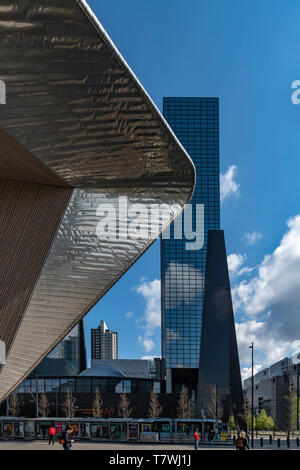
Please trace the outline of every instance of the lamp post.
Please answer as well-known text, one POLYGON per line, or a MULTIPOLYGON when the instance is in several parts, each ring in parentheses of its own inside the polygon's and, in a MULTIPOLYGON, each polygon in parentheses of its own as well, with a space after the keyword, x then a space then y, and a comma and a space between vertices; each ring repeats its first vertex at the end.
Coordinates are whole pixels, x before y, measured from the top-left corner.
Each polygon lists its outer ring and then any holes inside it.
POLYGON ((297 431, 299 431, 299 363, 297 363, 297 394, 297 431))
POLYGON ((254 348, 253 341, 251 345, 251 346, 248 347, 252 350, 251 353, 252 359, 252 363, 251 390, 252 394, 251 392, 251 447, 254 448, 254 348))

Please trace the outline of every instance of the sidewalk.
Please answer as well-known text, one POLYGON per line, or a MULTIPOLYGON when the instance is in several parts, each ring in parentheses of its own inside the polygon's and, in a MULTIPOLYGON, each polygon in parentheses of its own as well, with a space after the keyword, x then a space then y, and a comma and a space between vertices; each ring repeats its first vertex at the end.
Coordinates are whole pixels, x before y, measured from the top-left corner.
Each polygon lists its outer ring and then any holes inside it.
MULTIPOLYGON (((156 444, 133 443, 103 442, 79 441, 74 443, 73 450, 105 450, 114 452, 119 451, 150 451, 154 452, 161 451, 169 451, 167 452, 177 451, 194 452, 194 446, 189 444, 164 444, 160 443, 156 444)), ((49 446, 47 441, 41 440, 32 441, 12 440, 0 442, 0 451, 7 450, 13 451, 22 450, 54 451, 61 451, 62 447, 59 443, 49 446)), ((205 451, 235 451, 235 447, 232 445, 219 445, 211 447, 210 445, 200 445, 198 452, 205 451)), ((289 450, 284 444, 280 449, 275 445, 265 445, 262 449, 259 445, 259 442, 255 442, 255 451, 264 450, 289 450)), ((293 445, 290 450, 300 450, 300 449, 293 445)))

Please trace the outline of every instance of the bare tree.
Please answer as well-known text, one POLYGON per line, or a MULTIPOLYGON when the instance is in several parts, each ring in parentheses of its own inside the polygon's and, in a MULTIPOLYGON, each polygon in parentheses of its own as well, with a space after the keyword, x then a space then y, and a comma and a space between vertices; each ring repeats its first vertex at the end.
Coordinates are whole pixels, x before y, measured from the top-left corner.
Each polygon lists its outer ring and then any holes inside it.
POLYGON ((132 409, 130 406, 130 402, 127 397, 126 393, 123 392, 120 396, 120 399, 118 409, 119 417, 124 418, 129 418, 133 410, 132 409))
POLYGON ((190 419, 191 417, 191 401, 186 387, 183 385, 181 389, 179 397, 177 403, 177 409, 176 407, 177 413, 177 417, 181 419, 190 419))
POLYGON ((93 417, 100 418, 103 416, 103 402, 102 397, 99 391, 99 389, 97 386, 95 396, 92 405, 92 411, 93 417))
POLYGON ((75 406, 76 399, 71 396, 70 390, 71 389, 67 388, 65 399, 62 406, 64 414, 67 418, 69 418, 73 417, 75 413, 75 409, 74 404, 75 406))
POLYGON ((210 391, 208 404, 207 405, 206 413, 208 418, 215 419, 222 419, 222 418, 224 414, 224 409, 223 404, 221 399, 218 395, 216 386, 212 386, 210 391))
POLYGON ((45 393, 42 393, 39 400, 38 407, 39 414, 43 417, 47 417, 49 415, 50 411, 50 406, 49 402, 45 393))
POLYGON ((150 394, 150 398, 148 412, 148 417, 151 418, 158 418, 161 414, 163 410, 163 409, 159 402, 158 397, 156 393, 153 388, 150 394))
POLYGON ((13 393, 9 398, 9 410, 13 416, 18 416, 20 412, 21 405, 21 401, 19 396, 17 393, 13 393))
POLYGON ((223 402, 220 396, 219 398, 218 396, 217 401, 217 418, 220 420, 222 420, 224 415, 224 407, 223 402))
POLYGON ((216 386, 210 387, 210 389, 209 396, 206 408, 206 413, 207 417, 211 419, 215 419, 216 417, 217 399, 216 386))

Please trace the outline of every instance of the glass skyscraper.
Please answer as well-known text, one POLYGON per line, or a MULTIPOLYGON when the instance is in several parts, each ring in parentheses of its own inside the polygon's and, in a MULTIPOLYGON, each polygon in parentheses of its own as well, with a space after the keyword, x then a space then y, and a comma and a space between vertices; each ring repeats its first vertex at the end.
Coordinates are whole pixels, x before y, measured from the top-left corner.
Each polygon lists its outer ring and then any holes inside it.
POLYGON ((172 129, 193 160, 196 170, 196 188, 191 202, 193 218, 185 212, 181 223, 192 221, 194 231, 199 226, 203 229, 204 243, 202 249, 187 249, 186 243, 190 241, 184 236, 184 229, 182 239, 174 239, 174 223, 171 227, 170 239, 162 239, 161 248, 162 311, 162 354, 165 361, 166 369, 183 368, 199 368, 199 361, 203 306, 208 230, 219 230, 220 226, 219 152, 219 98, 178 98, 168 97, 163 99, 163 114, 172 129), (196 205, 204 205, 204 220, 196 220, 196 205))
POLYGON ((85 342, 83 320, 81 320, 71 331, 66 337, 62 339, 59 343, 41 362, 33 371, 30 375, 31 377, 54 376, 75 376, 82 372, 86 367, 86 359, 85 342))

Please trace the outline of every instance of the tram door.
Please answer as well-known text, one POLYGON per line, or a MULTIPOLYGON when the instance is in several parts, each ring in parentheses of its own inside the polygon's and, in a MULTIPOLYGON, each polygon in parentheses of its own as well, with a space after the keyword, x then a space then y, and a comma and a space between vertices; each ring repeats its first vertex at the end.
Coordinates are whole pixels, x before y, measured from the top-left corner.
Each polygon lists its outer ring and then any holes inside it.
POLYGON ((90 438, 90 423, 80 423, 80 438, 90 438))
POLYGON ((15 438, 19 438, 24 437, 24 423, 20 422, 14 422, 14 432, 13 434, 15 438))
POLYGON ((139 438, 139 423, 128 423, 128 440, 138 440, 139 438))

